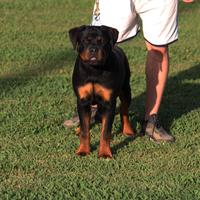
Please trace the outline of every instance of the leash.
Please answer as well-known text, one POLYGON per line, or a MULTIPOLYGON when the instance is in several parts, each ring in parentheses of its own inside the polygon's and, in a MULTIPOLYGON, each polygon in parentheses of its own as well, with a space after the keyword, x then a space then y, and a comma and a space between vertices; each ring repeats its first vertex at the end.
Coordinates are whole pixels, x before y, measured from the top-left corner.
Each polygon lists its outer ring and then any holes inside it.
POLYGON ((95 8, 94 15, 96 20, 99 21, 100 19, 100 13, 99 4, 99 0, 96 0, 95 3, 95 8))
POLYGON ((100 18, 100 11, 99 4, 99 0, 95 0, 95 9, 93 15, 93 25, 100 26, 101 25, 100 18))

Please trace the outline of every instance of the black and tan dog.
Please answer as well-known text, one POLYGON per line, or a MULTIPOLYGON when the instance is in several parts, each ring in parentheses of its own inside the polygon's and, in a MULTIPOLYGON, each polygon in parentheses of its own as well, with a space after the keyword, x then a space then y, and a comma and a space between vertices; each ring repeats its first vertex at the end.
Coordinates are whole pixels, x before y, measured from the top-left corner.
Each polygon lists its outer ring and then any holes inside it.
POLYGON ((74 90, 77 97, 77 106, 80 122, 80 145, 76 153, 79 155, 86 155, 90 153, 90 131, 91 105, 97 104, 98 108, 102 115, 102 129, 100 139, 99 157, 112 157, 110 146, 110 142, 112 126, 115 114, 117 96, 121 101, 121 109, 120 111, 123 130, 123 134, 130 136, 134 135, 128 116, 128 108, 131 101, 131 92, 129 83, 130 73, 129 65, 126 57, 122 50, 119 47, 115 46, 118 36, 118 30, 105 26, 81 26, 72 29, 69 31, 69 35, 74 48, 77 50, 78 54, 75 64, 72 81, 74 90))

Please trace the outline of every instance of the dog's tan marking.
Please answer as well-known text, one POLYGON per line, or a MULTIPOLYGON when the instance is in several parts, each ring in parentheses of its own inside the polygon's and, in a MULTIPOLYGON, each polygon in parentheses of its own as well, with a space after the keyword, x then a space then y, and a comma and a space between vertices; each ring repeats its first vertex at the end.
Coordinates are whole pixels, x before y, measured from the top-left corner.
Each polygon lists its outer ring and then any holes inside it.
POLYGON ((88 83, 84 85, 79 87, 78 90, 78 94, 79 92, 80 99, 84 99, 88 97, 88 96, 92 94, 93 90, 93 86, 92 83, 88 83))
POLYGON ((76 135, 80 135, 81 130, 80 127, 80 126, 75 129, 76 135))
POLYGON ((81 59, 84 61, 88 61, 89 59, 89 49, 85 49, 80 55, 81 59))
POLYGON ((99 84, 95 84, 94 87, 95 93, 99 95, 104 101, 109 101, 111 97, 112 91, 111 89, 106 88, 103 86, 99 84))

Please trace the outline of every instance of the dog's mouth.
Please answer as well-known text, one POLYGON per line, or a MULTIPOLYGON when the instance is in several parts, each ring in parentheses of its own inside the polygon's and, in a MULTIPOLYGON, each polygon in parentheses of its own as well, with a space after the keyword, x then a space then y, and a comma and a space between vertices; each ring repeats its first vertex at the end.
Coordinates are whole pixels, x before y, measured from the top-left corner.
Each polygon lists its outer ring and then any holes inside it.
POLYGON ((100 63, 100 61, 97 57, 93 56, 90 56, 89 61, 89 63, 94 64, 100 63))
POLYGON ((88 60, 88 63, 92 65, 99 65, 104 63, 104 59, 102 57, 94 56, 90 56, 88 60))
POLYGON ((97 61, 97 58, 95 56, 91 56, 89 60, 92 61, 97 61))
POLYGON ((102 51, 92 52, 87 51, 83 51, 80 55, 81 59, 86 63, 93 65, 98 65, 104 63, 104 59, 105 61, 104 57, 105 57, 102 51))

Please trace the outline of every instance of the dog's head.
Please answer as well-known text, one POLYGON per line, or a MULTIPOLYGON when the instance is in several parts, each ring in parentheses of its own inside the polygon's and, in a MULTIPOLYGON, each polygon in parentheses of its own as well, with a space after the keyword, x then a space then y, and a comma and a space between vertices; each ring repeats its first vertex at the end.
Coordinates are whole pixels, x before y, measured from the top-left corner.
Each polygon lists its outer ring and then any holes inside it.
POLYGON ((70 39, 73 45, 74 49, 76 49, 82 61, 91 65, 96 65, 103 64, 110 53, 116 42, 118 37, 118 31, 115 29, 110 27, 104 26, 88 26, 82 25, 84 26, 77 27, 70 30, 69 29, 69 33, 70 39))

